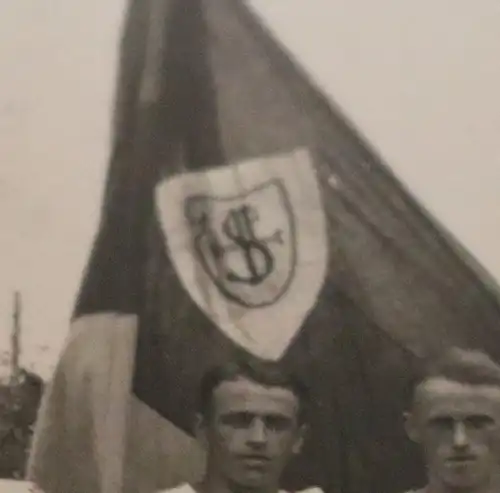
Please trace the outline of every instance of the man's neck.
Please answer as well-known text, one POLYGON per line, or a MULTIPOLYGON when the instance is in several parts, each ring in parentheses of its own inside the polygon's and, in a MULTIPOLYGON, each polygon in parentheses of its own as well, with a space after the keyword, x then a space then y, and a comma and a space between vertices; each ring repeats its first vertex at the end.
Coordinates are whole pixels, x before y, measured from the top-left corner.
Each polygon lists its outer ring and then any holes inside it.
POLYGON ((440 482, 436 481, 430 481, 428 485, 424 488, 422 490, 418 490, 418 493, 500 493, 500 482, 498 477, 494 482, 493 480, 484 485, 475 487, 467 487, 461 488, 455 487, 451 487, 440 482))
POLYGON ((196 492, 197 493, 279 493, 279 487, 259 488, 251 488, 235 484, 231 484, 226 481, 216 477, 208 475, 199 483, 193 486, 196 492))

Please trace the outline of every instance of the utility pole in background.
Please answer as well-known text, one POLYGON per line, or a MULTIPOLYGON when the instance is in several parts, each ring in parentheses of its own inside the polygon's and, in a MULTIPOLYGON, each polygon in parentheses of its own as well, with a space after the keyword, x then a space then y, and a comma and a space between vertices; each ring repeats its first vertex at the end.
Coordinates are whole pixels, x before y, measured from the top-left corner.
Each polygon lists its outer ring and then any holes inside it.
POLYGON ((11 340, 11 384, 15 385, 18 381, 20 372, 20 355, 21 349, 20 345, 21 329, 21 312, 22 308, 21 303, 21 297, 20 293, 16 291, 14 294, 13 307, 13 324, 11 340))

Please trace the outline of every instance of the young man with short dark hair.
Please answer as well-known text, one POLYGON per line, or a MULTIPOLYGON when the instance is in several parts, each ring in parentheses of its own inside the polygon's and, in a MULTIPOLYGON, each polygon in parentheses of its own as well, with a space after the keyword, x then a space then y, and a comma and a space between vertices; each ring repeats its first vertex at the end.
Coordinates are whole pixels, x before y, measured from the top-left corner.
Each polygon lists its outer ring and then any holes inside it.
POLYGON ((406 427, 409 437, 421 446, 427 466, 428 476, 428 484, 418 493, 500 493, 500 366, 482 352, 454 348, 428 368, 426 372, 415 385, 411 410, 406 415, 406 427))
POLYGON ((306 429, 307 388, 297 377, 280 367, 278 363, 268 362, 238 361, 214 368, 203 377, 200 387, 200 402, 196 428, 197 436, 207 452, 206 474, 198 485, 184 484, 169 492, 174 493, 278 493, 283 470, 293 455, 300 451, 306 429))

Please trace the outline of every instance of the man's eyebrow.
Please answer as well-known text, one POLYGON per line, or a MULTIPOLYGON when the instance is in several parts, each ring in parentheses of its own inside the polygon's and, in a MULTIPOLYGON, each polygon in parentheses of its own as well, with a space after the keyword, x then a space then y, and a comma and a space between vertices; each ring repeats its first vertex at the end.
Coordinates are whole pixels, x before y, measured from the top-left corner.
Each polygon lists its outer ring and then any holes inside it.
POLYGON ((464 419, 467 420, 472 420, 493 421, 494 417, 491 415, 487 413, 473 413, 475 414, 470 414, 465 416, 464 419))
POLYGON ((223 415, 230 415, 253 416, 260 416, 269 417, 284 418, 288 419, 291 417, 287 414, 274 411, 265 411, 259 412, 261 411, 239 410, 229 410, 221 413, 223 415))
POLYGON ((255 414, 255 413, 245 410, 227 410, 229 411, 225 411, 221 412, 221 414, 226 415, 251 415, 255 414))
POLYGON ((446 413, 431 415, 428 420, 429 421, 457 420, 455 419, 462 420, 478 420, 485 419, 489 420, 494 419, 490 414, 486 413, 476 412, 478 413, 467 413, 460 416, 454 416, 450 414, 444 414, 446 413))
POLYGON ((428 420, 431 421, 436 421, 449 420, 453 420, 456 418, 448 414, 434 414, 436 415, 431 415, 428 420))

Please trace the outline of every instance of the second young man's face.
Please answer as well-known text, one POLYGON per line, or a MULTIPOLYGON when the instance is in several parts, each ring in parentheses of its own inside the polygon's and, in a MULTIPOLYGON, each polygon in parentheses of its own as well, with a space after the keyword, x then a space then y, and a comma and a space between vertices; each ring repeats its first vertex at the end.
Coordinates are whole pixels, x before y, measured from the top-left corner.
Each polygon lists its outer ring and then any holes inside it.
POLYGON ((495 387, 463 384, 440 378, 436 378, 426 383, 417 393, 411 428, 414 436, 423 447, 430 474, 434 480, 453 488, 474 488, 489 484, 500 471, 500 389, 495 387))
POLYGON ((209 467, 217 467, 217 473, 230 483, 241 487, 265 490, 277 488, 283 470, 293 454, 299 451, 302 441, 303 431, 298 419, 299 411, 299 401, 295 394, 288 389, 274 386, 264 386, 242 377, 234 380, 222 382, 214 391, 210 416, 205 420, 202 429, 209 456, 209 467))

